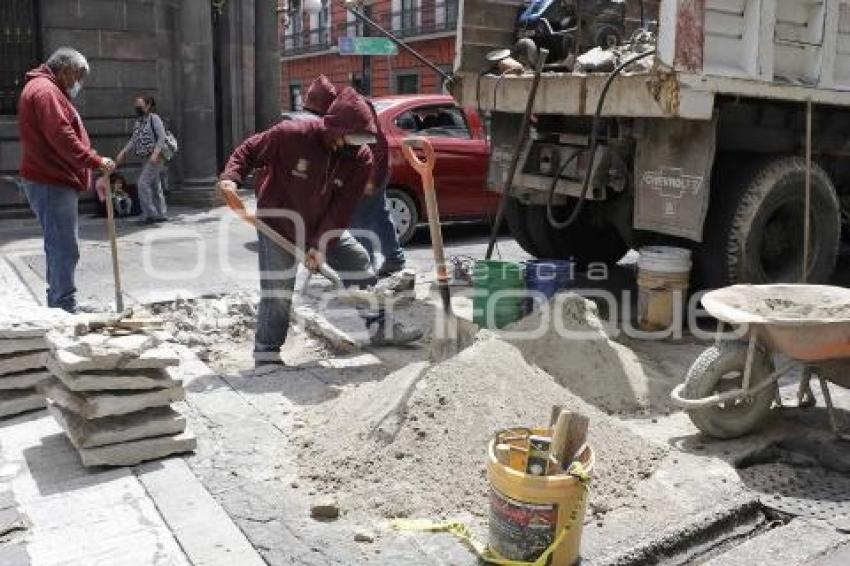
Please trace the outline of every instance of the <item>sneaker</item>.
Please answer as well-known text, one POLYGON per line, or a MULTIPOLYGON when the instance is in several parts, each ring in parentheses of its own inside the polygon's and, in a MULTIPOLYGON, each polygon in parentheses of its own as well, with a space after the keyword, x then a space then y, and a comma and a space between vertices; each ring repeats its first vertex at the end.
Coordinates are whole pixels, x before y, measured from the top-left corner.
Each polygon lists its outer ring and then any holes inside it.
POLYGON ((388 323, 384 321, 377 323, 374 332, 370 332, 370 344, 373 346, 397 346, 409 344, 420 340, 424 334, 420 328, 408 326, 398 321, 392 322, 392 326, 388 329, 387 327, 388 323))
POLYGON ((286 367, 285 363, 281 358, 279 352, 254 352, 254 365, 255 369, 263 367, 272 367, 270 366, 286 367))
POLYGON ((401 271, 405 268, 406 263, 403 259, 402 261, 384 261, 377 273, 378 277, 386 277, 392 275, 401 271))

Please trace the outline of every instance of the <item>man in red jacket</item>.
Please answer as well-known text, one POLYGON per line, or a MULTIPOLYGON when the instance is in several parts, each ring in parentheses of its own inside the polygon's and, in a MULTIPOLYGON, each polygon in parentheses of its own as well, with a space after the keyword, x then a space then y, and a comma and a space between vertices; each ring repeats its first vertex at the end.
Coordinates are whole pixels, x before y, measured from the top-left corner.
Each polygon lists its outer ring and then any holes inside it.
MULTIPOLYGON (((346 231, 352 212, 362 195, 369 177, 372 163, 371 153, 366 144, 374 142, 376 129, 368 105, 352 88, 343 90, 321 120, 286 120, 246 140, 232 153, 219 184, 230 189, 241 183, 254 168, 265 167, 266 171, 258 191, 257 216, 283 236, 307 251, 307 268, 315 272, 326 259, 350 285, 369 286, 377 281, 365 249, 346 231)), ((279 351, 287 336, 292 295, 297 269, 296 260, 259 232, 259 259, 261 294, 255 338, 254 356, 259 366, 266 363, 281 364, 279 351)), ((423 332, 391 321, 385 313, 380 312, 364 317, 374 344, 400 344, 419 340, 423 332)))
POLYGON ((61 48, 52 54, 46 63, 27 73, 25 86, 19 100, 18 119, 22 151, 20 174, 25 194, 43 230, 48 282, 47 298, 48 306, 72 312, 76 310, 75 270, 79 257, 77 226, 79 194, 90 187, 92 169, 99 169, 108 174, 116 167, 111 159, 99 156, 92 148, 88 135, 80 117, 71 100, 79 94, 83 79, 89 74, 89 66, 84 56, 71 48, 61 48))

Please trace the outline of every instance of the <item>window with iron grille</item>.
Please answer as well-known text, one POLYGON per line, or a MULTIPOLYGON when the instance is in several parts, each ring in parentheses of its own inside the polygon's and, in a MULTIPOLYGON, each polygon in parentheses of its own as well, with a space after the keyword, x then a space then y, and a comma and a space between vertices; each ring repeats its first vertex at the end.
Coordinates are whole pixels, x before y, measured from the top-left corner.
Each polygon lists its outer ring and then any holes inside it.
POLYGON ((17 107, 17 100, 23 87, 25 73, 39 63, 37 0, 0 0, 0 115, 15 115, 17 107))

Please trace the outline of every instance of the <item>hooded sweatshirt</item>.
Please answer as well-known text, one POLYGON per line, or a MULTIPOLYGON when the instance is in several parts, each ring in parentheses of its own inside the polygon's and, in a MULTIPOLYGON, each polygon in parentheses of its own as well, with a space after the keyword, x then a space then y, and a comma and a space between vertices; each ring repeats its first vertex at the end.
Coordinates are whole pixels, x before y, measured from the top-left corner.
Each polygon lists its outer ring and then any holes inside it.
POLYGON ((337 90, 331 81, 324 75, 319 75, 310 85, 305 96, 304 109, 318 115, 323 116, 327 113, 337 96, 337 90))
POLYGON ((66 92, 58 82, 52 71, 44 64, 26 74, 26 83, 19 101, 18 120, 22 151, 20 176, 28 181, 84 191, 90 187, 91 170, 100 166, 102 160, 92 148, 87 132, 79 115, 66 92))
POLYGON ((375 123, 377 132, 376 143, 370 146, 373 156, 373 165, 370 177, 369 182, 376 190, 380 189, 388 182, 389 170, 389 150, 387 138, 382 130, 378 117, 373 104, 369 102, 369 107, 375 123))
POLYGON ((277 231, 296 245, 324 251, 336 241, 335 235, 347 227, 354 209, 362 195, 371 170, 372 158, 368 146, 348 147, 335 151, 329 150, 329 140, 337 135, 367 132, 374 133, 375 129, 367 104, 355 91, 346 89, 338 98, 321 121, 283 121, 266 131, 250 137, 233 152, 220 178, 241 183, 254 168, 265 167, 266 174, 261 178, 258 192, 257 215, 277 231))

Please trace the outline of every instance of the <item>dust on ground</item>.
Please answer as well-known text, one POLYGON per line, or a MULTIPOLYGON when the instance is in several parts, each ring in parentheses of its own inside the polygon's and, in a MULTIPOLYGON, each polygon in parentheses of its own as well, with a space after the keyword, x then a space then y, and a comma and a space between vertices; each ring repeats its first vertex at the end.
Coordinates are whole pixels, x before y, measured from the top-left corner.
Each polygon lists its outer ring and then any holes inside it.
POLYGON ((486 521, 488 498, 485 451, 487 444, 495 432, 508 427, 547 424, 551 407, 555 403, 590 416, 589 442, 596 451, 596 469, 589 507, 596 515, 636 503, 635 484, 650 476, 667 449, 637 436, 616 420, 598 411, 556 383, 550 375, 526 363, 518 349, 489 333, 481 333, 476 344, 439 365, 413 364, 381 380, 343 391, 338 397, 320 405, 305 408, 303 436, 299 439, 299 462, 302 475, 313 481, 319 493, 336 496, 344 512, 356 517, 419 517, 426 518, 471 517, 480 529, 486 521))

